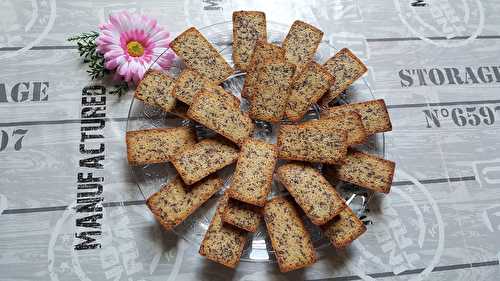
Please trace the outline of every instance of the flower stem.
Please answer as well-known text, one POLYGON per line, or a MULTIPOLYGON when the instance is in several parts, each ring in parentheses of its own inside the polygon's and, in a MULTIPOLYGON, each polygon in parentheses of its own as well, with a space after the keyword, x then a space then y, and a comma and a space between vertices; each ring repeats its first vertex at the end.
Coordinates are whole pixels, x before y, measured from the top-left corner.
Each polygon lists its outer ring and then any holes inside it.
POLYGON ((124 94, 129 90, 129 87, 127 83, 125 82, 123 82, 115 86, 114 89, 109 92, 109 94, 114 95, 118 95, 120 97, 124 94))

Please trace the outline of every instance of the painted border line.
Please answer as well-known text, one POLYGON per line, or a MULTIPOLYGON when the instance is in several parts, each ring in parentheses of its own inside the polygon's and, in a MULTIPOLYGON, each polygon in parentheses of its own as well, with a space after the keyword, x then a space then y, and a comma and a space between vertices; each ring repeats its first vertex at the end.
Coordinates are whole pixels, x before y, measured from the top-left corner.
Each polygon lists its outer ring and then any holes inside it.
MULTIPOLYGON (((4 127, 25 126, 46 125, 69 124, 80 124, 83 119, 63 119, 62 120, 58 120, 36 121, 22 121, 16 122, 0 123, 0 127, 4 127)), ((107 122, 125 122, 128 120, 135 120, 144 119, 144 117, 133 117, 129 118, 125 117, 118 117, 116 118, 101 118, 99 119, 103 119, 107 122)))
MULTIPOLYGON (((382 38, 366 38, 366 42, 384 42, 421 41, 422 39, 418 37, 384 37, 382 38)), ((77 49, 77 45, 45 45, 43 46, 34 46, 28 50, 34 51, 41 50, 60 50, 77 49)), ((445 41, 446 40, 464 40, 469 38, 471 36, 460 36, 454 37, 449 39, 443 36, 438 36, 434 37, 425 37, 431 40, 445 41)), ((488 40, 500 39, 500 35, 479 35, 475 39, 488 40)), ((18 51, 23 47, 1 47, 0 52, 18 51)))
MULTIPOLYGON (((66 210, 68 207, 67 205, 65 206, 54 206, 50 207, 30 208, 8 209, 4 210, 2 214, 4 215, 9 214, 17 214, 32 213, 45 212, 58 211, 62 211, 66 210)), ((147 202, 144 200, 132 200, 130 201, 107 202, 105 202, 101 205, 104 207, 108 207, 127 206, 143 205, 147 202)))
MULTIPOLYGON (((499 104, 500 100, 479 100, 477 101, 462 101, 452 102, 430 103, 401 104, 387 105, 387 109, 412 108, 416 108, 436 106, 443 106, 466 105, 491 104, 499 104)), ((63 119, 61 120, 33 121, 28 121, 10 122, 0 123, 0 127, 30 126, 43 125, 71 124, 79 123, 84 119, 63 119)), ((130 119, 126 117, 117 117, 115 118, 104 118, 105 121, 114 122, 125 122, 130 119)), ((139 120, 145 117, 133 117, 129 120, 139 120)))
POLYGON ((446 106, 463 105, 467 105, 488 104, 495 104, 500 103, 500 100, 480 100, 478 101, 462 101, 450 102, 428 103, 423 103, 407 104, 403 104, 387 105, 388 110, 389 109, 408 108, 428 107, 435 106, 446 106))
MULTIPOLYGON (((60 211, 66 210, 68 206, 54 206, 50 207, 28 208, 11 209, 7 209, 2 212, 3 215, 14 214, 37 213, 43 212, 60 211)), ((452 182, 475 181, 475 176, 468 176, 466 177, 456 177, 444 178, 430 179, 420 180, 419 182, 423 184, 441 183, 452 182)), ((128 201, 104 202, 102 207, 130 206, 145 205, 146 200, 132 200, 128 201)), ((410 186, 414 184, 410 181, 395 181, 391 186, 410 186)))
MULTIPOLYGON (((386 42, 405 41, 418 41, 422 40, 421 38, 417 37, 406 37, 402 38, 367 38, 366 41, 369 42, 386 42)), ((443 41, 448 40, 464 40, 469 38, 471 36, 460 36, 454 37, 449 39, 443 36, 438 36, 434 37, 425 37, 431 40, 443 41)), ((476 37, 476 39, 481 39, 485 40, 492 39, 500 39, 500 35, 481 35, 476 37)))
MULTIPOLYGON (((469 176, 465 177, 458 177, 442 178, 434 179, 420 180, 418 181, 423 184, 440 183, 455 182, 472 181, 476 181, 475 176, 469 176)), ((410 181, 396 181, 398 182, 393 182, 392 186, 401 186, 412 185, 414 184, 410 181)))
MULTIPOLYGON (((34 51, 41 50, 66 50, 70 49, 70 50, 79 48, 75 45, 48 45, 46 46, 35 46, 28 50, 34 51)), ((17 51, 23 48, 21 47, 2 47, 1 49, 0 47, 0 52, 2 51, 6 52, 7 51, 17 51)))
MULTIPOLYGON (((432 272, 438 272, 474 268, 492 266, 496 266, 500 265, 499 260, 494 260, 490 261, 459 264, 440 266, 435 267, 432 272)), ((421 268, 416 268, 418 269, 413 269, 405 271, 397 275, 392 272, 386 272, 366 274, 373 278, 396 277, 400 276, 418 274, 420 273, 425 269, 421 268)), ((351 276, 335 277, 331 278, 317 279, 311 279, 308 281, 340 281, 361 280, 360 276, 352 275, 351 276)))

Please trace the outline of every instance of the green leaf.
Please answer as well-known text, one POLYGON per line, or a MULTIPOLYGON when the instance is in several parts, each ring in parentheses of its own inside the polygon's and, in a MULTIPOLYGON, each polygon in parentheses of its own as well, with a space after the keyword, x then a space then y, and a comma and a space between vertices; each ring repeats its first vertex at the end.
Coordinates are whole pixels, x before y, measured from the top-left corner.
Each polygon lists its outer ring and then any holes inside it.
POLYGON ((97 46, 95 41, 99 34, 98 32, 93 31, 91 32, 87 32, 68 38, 68 41, 75 41, 77 45, 79 56, 83 58, 83 62, 89 64, 88 75, 93 79, 103 78, 106 72, 104 65, 104 59, 103 55, 97 52, 97 46))
MULTIPOLYGON (((92 80, 105 78, 104 77, 112 72, 105 68, 104 64, 105 60, 103 54, 99 53, 97 50, 96 40, 99 35, 99 33, 95 31, 85 32, 71 37, 67 39, 70 42, 76 42, 77 48, 79 55, 83 59, 83 63, 88 64, 88 69, 86 71, 92 80)), ((128 84, 126 82, 122 82, 114 87, 115 88, 108 93, 113 94, 120 96, 125 93, 129 90, 128 84)))
POLYGON ((122 96, 124 94, 129 90, 128 84, 125 82, 123 82, 115 86, 115 88, 109 92, 109 94, 114 95, 122 96))
POLYGON ((67 41, 71 42, 75 41, 80 42, 91 39, 91 40, 95 40, 98 37, 99 33, 95 31, 90 31, 92 32, 85 32, 68 38, 67 41))

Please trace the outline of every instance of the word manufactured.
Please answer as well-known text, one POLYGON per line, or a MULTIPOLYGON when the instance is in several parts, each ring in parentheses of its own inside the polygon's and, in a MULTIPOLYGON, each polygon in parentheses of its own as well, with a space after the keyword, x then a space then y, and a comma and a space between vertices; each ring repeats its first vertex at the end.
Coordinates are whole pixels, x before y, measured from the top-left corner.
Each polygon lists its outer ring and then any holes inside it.
POLYGON ((105 153, 104 132, 106 112, 106 88, 102 86, 89 86, 82 89, 81 112, 81 137, 79 147, 79 151, 82 157, 79 161, 79 167, 77 176, 76 222, 75 243, 74 250, 84 250, 101 248, 101 244, 98 240, 102 234, 102 229, 101 222, 103 218, 103 208, 102 203, 104 199, 103 193, 104 177, 102 173, 104 167, 105 153))

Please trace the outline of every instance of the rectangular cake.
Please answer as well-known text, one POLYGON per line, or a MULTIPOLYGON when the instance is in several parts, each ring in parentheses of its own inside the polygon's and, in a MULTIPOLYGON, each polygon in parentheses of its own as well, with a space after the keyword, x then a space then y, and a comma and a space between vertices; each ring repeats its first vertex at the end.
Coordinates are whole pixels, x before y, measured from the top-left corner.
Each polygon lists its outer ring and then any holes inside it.
POLYGON ((329 167, 329 174, 338 179, 378 192, 389 193, 392 183, 395 167, 395 163, 391 161, 387 160, 365 153, 353 149, 349 149, 347 156, 342 164, 329 167))
POLYGON ((365 102, 348 104, 333 107, 329 108, 321 113, 322 118, 326 117, 326 118, 334 116, 341 114, 345 114, 350 111, 354 111, 360 115, 363 125, 368 136, 377 133, 391 131, 392 127, 391 121, 388 113, 387 108, 383 99, 378 99, 365 102))
POLYGON ((306 126, 309 125, 321 124, 327 127, 334 129, 341 129, 347 131, 347 145, 350 146, 364 143, 367 138, 367 134, 364 127, 362 122, 361 117, 357 112, 353 111, 349 111, 338 114, 329 113, 328 115, 324 114, 320 120, 309 121, 302 124, 306 126))
POLYGON ((264 208, 264 218, 271 243, 281 272, 286 272, 302 268, 312 264, 316 261, 316 256, 313 244, 309 233, 306 229, 304 223, 294 205, 290 200, 282 197, 278 197, 267 202, 264 208))
POLYGON ((349 49, 343 48, 336 54, 325 62, 323 66, 333 75, 335 76, 335 81, 333 85, 324 97, 323 97, 321 102, 323 106, 326 106, 329 102, 333 100, 348 88, 353 83, 365 73, 367 72, 366 66, 362 63, 360 59, 353 54, 349 49))
POLYGON ((249 232, 255 232, 260 222, 261 216, 261 212, 259 208, 253 205, 246 204, 235 199, 230 198, 226 207, 222 215, 222 219, 224 222, 249 232))
POLYGON ((259 40, 256 43, 254 51, 244 80, 244 84, 243 89, 241 95, 248 99, 252 96, 255 91, 255 86, 257 79, 258 70, 263 66, 266 61, 276 60, 277 61, 284 61, 284 50, 279 46, 259 40))
POLYGON ((233 28, 233 43, 232 47, 233 53, 232 57, 236 68, 245 72, 250 66, 251 58, 255 48, 255 44, 257 40, 267 41, 266 17, 265 13, 257 11, 235 11, 232 16, 233 28))
POLYGON ((271 122, 280 122, 284 115, 289 94, 289 88, 291 84, 295 69, 294 65, 286 62, 274 61, 266 61, 262 67, 258 71, 254 94, 250 97, 250 116, 255 120, 259 120, 271 122))
POLYGON ((340 214, 327 223, 321 226, 322 231, 324 236, 328 239, 335 248, 341 249, 346 247, 366 231, 366 227, 362 221, 357 217, 349 207, 348 207, 340 212, 340 214))
POLYGON ((202 90, 204 84, 208 81, 202 76, 194 70, 189 68, 184 69, 175 82, 175 85, 172 91, 172 95, 179 100, 187 104, 187 105, 191 105, 193 98, 195 94, 202 90))
POLYGON ((301 163, 290 163, 279 167, 277 171, 278 178, 283 185, 290 193, 295 200, 312 222, 317 225, 321 225, 326 223, 341 212, 346 206, 344 199, 343 199, 318 170, 307 164, 301 163))
POLYGON ((228 201, 228 197, 224 196, 220 200, 216 211, 213 217, 208 229, 200 246, 199 254, 213 261, 221 264, 230 268, 234 268, 238 265, 245 243, 247 235, 247 232, 227 224, 224 224, 221 218, 228 201))
POLYGON ((196 143, 196 135, 193 129, 185 127, 178 127, 174 128, 166 128, 150 129, 134 131, 130 131, 126 133, 127 154, 129 165, 140 165, 160 163, 171 161, 175 155, 179 153, 185 146, 190 146, 196 143))
POLYGON ((147 199, 146 204, 160 223, 166 230, 170 230, 181 223, 221 188, 223 187, 223 182, 220 178, 214 177, 210 177, 203 181, 191 186, 185 185, 179 177, 175 177, 159 191, 154 194, 147 199))
POLYGON ((315 62, 310 62, 303 68, 301 72, 296 75, 290 89, 290 94, 287 103, 285 114, 288 119, 296 122, 301 120, 311 106, 318 101, 334 82, 335 78, 320 65, 315 62))
POLYGON ((216 93, 204 90, 196 95, 195 96, 187 114, 190 118, 220 134, 237 144, 241 144, 245 139, 251 136, 254 128, 254 124, 248 115, 240 110, 239 103, 235 102, 235 97, 224 91, 216 93))
POLYGON ((174 166, 186 184, 192 184, 236 161, 238 157, 238 149, 231 145, 215 139, 206 139, 186 148, 175 156, 171 161, 174 166))
POLYGON ((170 43, 170 47, 177 55, 183 59, 185 64, 196 71, 207 79, 217 84, 222 82, 233 73, 233 69, 230 66, 210 42, 195 28, 191 27, 179 35, 170 43))
POLYGON ((150 70, 146 72, 143 78, 139 83, 135 91, 135 97, 140 100, 150 105, 153 105, 161 107, 161 109, 168 112, 175 108, 176 100, 172 93, 171 93, 175 83, 173 78, 172 78, 165 73, 160 71, 154 70, 150 70))
POLYGON ((198 93, 202 92, 206 92, 211 93, 217 95, 226 102, 236 109, 236 108, 240 109, 240 101, 236 96, 231 93, 227 91, 222 87, 213 83, 209 81, 205 83, 204 82, 202 90, 198 93))
POLYGON ((340 129, 333 129, 320 123, 319 124, 285 125, 280 126, 277 144, 279 153, 279 158, 290 160, 295 160, 312 162, 333 164, 341 162, 345 158, 347 151, 347 132, 340 129))
POLYGON ((299 70, 306 64, 313 60, 316 51, 323 37, 323 32, 317 28, 309 24, 299 20, 297 20, 292 25, 286 37, 283 42, 283 48, 285 51, 285 57, 287 61, 296 65, 299 70))
POLYGON ((272 182, 275 164, 277 160, 277 150, 275 145, 254 139, 247 139, 241 147, 241 149, 232 181, 231 186, 227 191, 228 195, 232 198, 238 199, 240 201, 259 206, 263 206, 267 200, 267 197, 271 189, 272 182))

